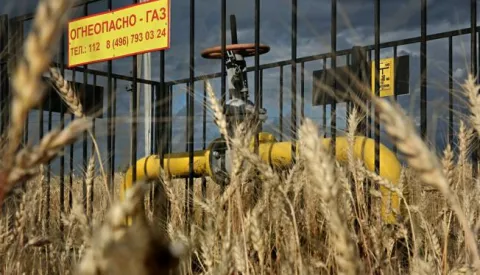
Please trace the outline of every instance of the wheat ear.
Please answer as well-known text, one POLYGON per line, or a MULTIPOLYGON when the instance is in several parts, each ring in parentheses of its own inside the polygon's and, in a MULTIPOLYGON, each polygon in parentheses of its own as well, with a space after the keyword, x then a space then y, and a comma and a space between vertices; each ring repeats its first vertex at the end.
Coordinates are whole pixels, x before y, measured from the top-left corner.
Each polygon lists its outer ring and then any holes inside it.
POLYGON ((386 132, 391 138, 397 147, 399 151, 405 155, 409 166, 418 172, 419 178, 424 184, 432 186, 439 190, 446 199, 457 217, 464 231, 466 243, 473 259, 474 264, 478 269, 480 266, 480 260, 476 241, 465 214, 462 210, 458 198, 450 187, 447 179, 443 173, 442 168, 437 158, 433 154, 415 131, 413 124, 397 104, 389 104, 385 99, 374 98, 373 101, 380 113, 380 120, 384 123, 386 132))
POLYGON ((310 174, 314 189, 322 198, 325 203, 328 207, 329 214, 326 216, 329 221, 329 225, 333 240, 332 240, 336 250, 336 259, 340 270, 340 274, 357 274, 361 273, 362 266, 359 260, 354 242, 350 238, 350 234, 345 224, 342 220, 339 210, 338 199, 339 188, 335 176, 333 161, 326 148, 323 147, 322 142, 318 136, 318 128, 310 119, 306 118, 300 128, 299 135, 301 154, 305 159, 306 167, 310 174))
MULTIPOLYGON (((227 129, 227 125, 226 118, 223 112, 223 108, 222 106, 218 101, 215 95, 212 87, 210 82, 207 79, 205 82, 206 86, 206 90, 208 94, 211 106, 214 112, 214 116, 215 122, 219 128, 220 133, 223 135, 226 140, 228 140, 229 137, 227 129)), ((227 146, 228 150, 230 150, 230 146, 228 142, 227 142, 227 146)))
POLYGON ((37 105, 42 101, 44 94, 44 86, 42 82, 42 75, 48 68, 57 45, 57 41, 68 17, 70 9, 74 1, 70 0, 45 0, 40 2, 37 8, 33 23, 32 30, 26 38, 24 52, 17 65, 12 79, 13 95, 11 114, 11 125, 8 132, 9 142, 5 156, 8 169, 12 163, 12 158, 20 143, 28 111, 37 105))
MULTIPOLYGON (((471 113, 470 118, 472 124, 479 137, 480 135, 480 95, 478 94, 480 89, 480 85, 476 85, 477 79, 470 74, 469 74, 467 79, 463 85, 465 95, 466 95, 469 101, 470 109, 471 113)), ((474 227, 474 232, 476 236, 480 228, 480 218, 476 223, 474 227)), ((466 149, 460 151, 466 151, 466 149)))
MULTIPOLYGON (((58 93, 63 100, 68 106, 75 116, 79 118, 85 117, 85 113, 83 112, 83 108, 80 100, 77 94, 73 89, 69 82, 63 77, 58 69, 54 67, 50 67, 49 70, 52 82, 58 93)), ((108 196, 109 203, 111 203, 111 199, 110 192, 108 187, 107 178, 103 164, 101 160, 100 151, 98 145, 94 136, 91 131, 88 131, 95 149, 98 159, 100 171, 102 173, 104 186, 106 191, 109 195, 108 196)))
POLYGON ((87 217, 91 222, 93 219, 93 206, 91 202, 93 201, 93 190, 95 178, 95 158, 93 153, 89 159, 87 170, 85 175, 86 179, 87 193, 87 217))
POLYGON ((50 67, 49 71, 51 78, 58 93, 71 110, 75 116, 79 117, 83 117, 84 115, 82 108, 82 105, 76 92, 72 88, 69 82, 63 77, 58 69, 54 67, 50 67))
POLYGON ((14 164, 8 177, 8 181, 10 185, 22 180, 29 178, 35 174, 34 170, 38 165, 46 163, 56 157, 62 147, 71 144, 76 141, 80 134, 92 126, 91 120, 87 119, 80 119, 72 121, 64 130, 57 129, 53 130, 43 137, 39 145, 32 148, 31 147, 27 147, 21 150, 14 159, 14 164))

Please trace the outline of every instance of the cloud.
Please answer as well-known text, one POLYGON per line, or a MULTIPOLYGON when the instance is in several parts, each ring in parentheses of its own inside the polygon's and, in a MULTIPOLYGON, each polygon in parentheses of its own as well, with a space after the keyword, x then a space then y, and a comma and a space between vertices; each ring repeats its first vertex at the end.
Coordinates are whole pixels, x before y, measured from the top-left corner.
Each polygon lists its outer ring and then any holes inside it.
POLYGON ((461 68, 457 68, 453 73, 453 77, 457 79, 462 79, 466 77, 466 70, 461 68))

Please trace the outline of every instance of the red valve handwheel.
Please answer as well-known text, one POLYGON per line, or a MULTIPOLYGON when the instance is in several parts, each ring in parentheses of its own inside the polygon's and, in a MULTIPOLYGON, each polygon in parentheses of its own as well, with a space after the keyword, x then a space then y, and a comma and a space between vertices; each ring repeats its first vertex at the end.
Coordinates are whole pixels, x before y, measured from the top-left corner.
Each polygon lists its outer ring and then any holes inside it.
MULTIPOLYGON (((232 51, 236 53, 240 54, 245 57, 255 56, 255 43, 250 43, 248 44, 236 44, 226 45, 226 51, 232 51)), ((222 50, 221 46, 216 46, 206 49, 201 53, 202 57, 209 59, 222 59, 222 50)), ((270 51, 270 47, 268 45, 260 44, 259 47, 259 55, 265 54, 270 51)))

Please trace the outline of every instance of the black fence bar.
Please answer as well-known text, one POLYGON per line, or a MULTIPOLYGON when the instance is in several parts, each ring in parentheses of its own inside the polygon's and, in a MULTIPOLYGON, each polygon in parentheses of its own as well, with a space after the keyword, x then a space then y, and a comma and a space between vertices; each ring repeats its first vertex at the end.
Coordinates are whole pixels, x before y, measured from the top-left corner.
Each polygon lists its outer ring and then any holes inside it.
MULTIPOLYGON (((72 144, 70 145, 69 160, 69 183, 68 200, 69 210, 71 210, 73 206, 73 176, 74 168, 73 164, 74 154, 74 145, 72 144)), ((76 68, 72 68, 72 82, 76 83, 76 68)), ((74 121, 74 116, 73 111, 70 116, 70 121, 74 121)))
MULTIPOLYGON (((87 132, 86 130, 83 134, 83 172, 86 173, 88 168, 88 151, 87 132)), ((82 178, 83 199, 82 200, 84 208, 85 213, 87 213, 87 189, 86 176, 85 174, 82 178)), ((83 75, 83 86, 81 91, 81 95, 83 99, 83 102, 87 102, 87 92, 86 88, 88 83, 88 75, 86 71, 84 70, 83 75)), ((88 16, 88 4, 84 4, 84 16, 88 16)), ((88 69, 88 66, 84 64, 84 69, 88 69)), ((86 112, 86 109, 83 111, 86 112)))
MULTIPOLYGON (((326 116, 327 112, 326 109, 326 105, 325 103, 322 107, 322 112, 323 110, 322 117, 322 129, 324 134, 323 137, 326 138, 327 136, 326 132, 327 128, 327 123, 326 116)), ((322 63, 323 71, 326 71, 326 57, 323 57, 322 63)))
MULTIPOLYGON (((24 23, 20 22, 10 19, 8 24, 10 35, 11 33, 12 39, 8 48, 8 56, 2 55, 8 63, 7 65, 7 69, 9 72, 13 71, 17 64, 17 58, 11 58, 17 56, 23 44, 24 36, 24 23)), ((5 127, 10 123, 9 119, 10 113, 9 105, 11 93, 10 87, 7 91, 7 97, 6 95, 7 104, 1 109, 5 117, 5 127)), ((25 132, 24 135, 25 144, 27 144, 29 139, 29 131, 30 113, 27 113, 24 129, 25 132)), ((10 86, 10 83, 7 83, 8 87, 10 86)))
MULTIPOLYGON (((19 22, 12 19, 10 19, 8 23, 8 27, 12 37, 7 47, 8 49, 8 56, 4 56, 5 60, 8 62, 7 67, 7 71, 11 73, 17 65, 19 58, 11 58, 13 57, 17 57, 21 50, 23 45, 24 37, 24 26, 23 22, 19 22)), ((5 90, 6 94, 4 98, 6 101, 6 105, 2 107, 2 111, 5 116, 3 117, 5 120, 4 126, 9 127, 7 126, 10 122, 10 112, 11 92, 10 83, 6 83, 7 87, 5 90)), ((25 137, 27 142, 29 137, 28 130, 28 124, 25 125, 26 132, 25 137)), ((30 120, 28 114, 26 124, 30 120)), ((2 52, 5 54, 7 52, 2 52)))
MULTIPOLYGON (((477 15, 477 0, 471 0, 470 3, 471 31, 470 35, 471 39, 471 72, 474 77, 477 77, 477 39, 476 41, 477 33, 476 27, 477 15)), ((473 147, 472 154, 473 176, 477 178, 478 172, 478 165, 479 143, 478 135, 474 135, 472 142, 473 147)))
POLYGON ((167 100, 166 101, 166 110, 165 112, 167 119, 165 122, 165 149, 165 153, 171 153, 171 127, 172 115, 171 106, 172 102, 171 93, 171 86, 167 85, 165 85, 165 91, 167 100))
MULTIPOLYGON (((190 0, 190 67, 190 78, 189 89, 187 90, 188 100, 188 110, 187 114, 188 120, 188 125, 187 129, 188 141, 189 165, 188 192, 188 201, 189 217, 193 219, 193 210, 194 188, 193 166, 194 164, 194 117, 195 113, 194 106, 194 98, 195 86, 194 77, 195 73, 194 69, 195 63, 195 53, 194 49, 195 43, 195 0, 190 0)), ((186 229, 189 231, 189 227, 186 229)))
MULTIPOLYGON (((367 104, 367 128, 366 126, 367 135, 370 139, 372 137, 372 133, 371 135, 372 129, 372 118, 371 114, 372 110, 372 105, 370 101, 368 101, 367 104)), ((368 50, 368 61, 371 62, 372 62, 372 50, 368 50)), ((375 87, 372 88, 375 89, 375 87)))
MULTIPOLYGON (((131 85, 131 125, 130 136, 131 134, 130 141, 130 164, 132 168, 132 181, 135 182, 136 180, 136 172, 137 150, 137 124, 138 114, 137 110, 138 105, 137 96, 137 82, 134 77, 134 80, 131 85)), ((133 60, 132 74, 136 76, 138 72, 137 71, 137 59, 134 55, 133 60)))
MULTIPOLYGON (((44 112, 45 100, 42 100, 40 104, 39 105, 39 114, 38 118, 39 124, 39 144, 44 135, 44 112)), ((42 195, 41 193, 42 198, 45 196, 46 192, 46 184, 44 176, 45 176, 45 170, 44 166, 41 172, 41 179, 42 179, 40 183, 41 185, 42 195)), ((44 226, 46 227, 47 222, 48 224, 46 213, 42 213, 44 216, 45 214, 44 219, 42 222, 42 230, 45 230, 44 226)), ((45 201, 42 202, 42 207, 45 207, 45 201)))
MULTIPOLYGON (((259 74, 260 82, 260 93, 260 108, 263 108, 264 106, 264 98, 263 81, 263 70, 260 70, 259 74)), ((263 131, 263 125, 259 125, 259 131, 263 131)))
POLYGON ((8 58, 7 54, 8 44, 8 32, 9 24, 7 15, 2 15, 0 18, 0 90, 0 110, 1 114, 0 125, 0 133, 4 133, 5 129, 7 128, 9 117, 8 105, 9 99, 9 92, 8 65, 8 58))
POLYGON ((263 87, 263 70, 260 70, 259 74, 260 84, 259 82, 260 89, 259 87, 260 91, 260 108, 263 108, 264 106, 264 102, 263 98, 264 100, 263 87))
POLYGON ((167 92, 168 92, 165 88, 165 52, 163 49, 160 53, 160 87, 159 85, 160 90, 161 106, 161 115, 160 119, 161 123, 160 125, 161 133, 161 145, 160 149, 161 169, 163 169, 163 162, 164 156, 166 152, 166 136, 165 132, 167 123, 165 122, 168 117, 167 109, 168 103, 168 96, 167 92))
MULTIPOLYGON (((155 102, 158 100, 155 95, 157 92, 158 86, 150 85, 151 94, 150 97, 150 102, 152 102, 150 109, 151 114, 150 118, 150 130, 151 128, 150 137, 150 146, 148 154, 152 155, 153 154, 158 151, 157 147, 155 143, 155 136, 156 138, 155 131, 157 123, 156 116, 156 110, 155 106, 156 106, 155 102)), ((144 153, 147 154, 147 152, 144 153)))
MULTIPOLYGON (((145 152, 145 155, 152 155, 157 154, 160 158, 161 144, 160 146, 161 134, 161 118, 160 120, 162 108, 160 107, 161 101, 162 103, 159 84, 155 86, 150 86, 151 92, 152 90, 150 99, 153 104, 151 106, 150 126, 151 131, 150 136, 150 152, 145 152)), ((149 201, 150 211, 153 211, 155 216, 157 212, 155 209, 155 201, 160 198, 156 197, 158 188, 163 189, 162 183, 157 181, 155 184, 151 185, 149 189, 149 201)), ((163 169, 162 161, 160 161, 159 170, 159 175, 161 175, 162 167, 163 169)), ((162 181, 160 178, 158 180, 162 181)))
POLYGON ((448 140, 450 145, 453 150, 454 146, 454 134, 453 121, 454 117, 453 106, 453 38, 449 36, 448 43, 448 56, 449 70, 448 68, 449 74, 448 81, 449 105, 448 134, 449 139, 448 140))
MULTIPOLYGON (((59 227, 61 232, 65 231, 64 230, 64 224, 62 220, 62 216, 65 212, 65 166, 65 148, 62 147, 60 157, 60 166, 59 199, 60 208, 59 227)), ((66 45, 65 40, 65 36, 63 33, 61 40, 61 44, 60 59, 62 64, 60 67, 60 71, 64 77, 65 74, 65 58, 66 50, 65 52, 66 45)), ((65 125, 65 113, 64 104, 60 104, 60 126, 62 130, 65 125)), ((28 122, 27 125, 28 127, 28 122)))
MULTIPOLYGON (((185 98, 187 112, 186 113, 185 128, 185 132, 184 136, 185 140, 184 145, 185 145, 184 150, 189 153, 189 123, 190 105, 191 103, 189 99, 190 85, 190 83, 186 83, 188 84, 185 84, 186 89, 185 98)), ((187 231, 188 229, 188 224, 190 223, 189 206, 189 177, 190 179, 189 175, 188 177, 183 180, 185 180, 185 184, 184 189, 185 190, 184 197, 184 206, 185 224, 187 231)))
MULTIPOLYGON (((444 32, 428 35, 426 37, 427 41, 432 41, 436 40, 443 39, 453 36, 454 37, 463 35, 471 33, 471 28, 464 28, 451 31, 444 32)), ((400 46, 418 43, 422 42, 420 36, 406 39, 387 42, 381 43, 379 46, 380 49, 389 48, 396 46, 400 46)), ((325 53, 321 54, 313 55, 300 58, 297 58, 297 63, 314 61, 332 57, 332 53, 325 53)), ((268 63, 259 66, 259 69, 268 70, 266 69, 276 68, 280 66, 285 66, 291 64, 291 59, 283 61, 268 63)), ((222 73, 213 73, 209 74, 199 75, 194 78, 194 81, 198 81, 208 79, 212 79, 216 78, 221 77, 222 73)), ((168 85, 180 84, 184 84, 188 82, 190 78, 184 78, 167 82, 168 85)), ((342 50, 336 51, 336 57, 347 55, 346 54, 350 53, 351 49, 346 49, 342 50)), ((364 47, 367 51, 375 49, 375 45, 369 45, 364 47)), ((250 67, 247 67, 247 72, 253 72, 255 69, 254 65, 250 67)), ((122 77, 127 79, 129 78, 124 76, 122 77)), ((148 81, 143 80, 144 83, 148 81)))
MULTIPOLYGON (((374 69, 375 81, 375 96, 380 97, 380 76, 379 78, 380 70, 380 0, 375 0, 374 11, 374 31, 375 55, 374 59, 375 64, 374 69)), ((374 142, 375 140, 374 149, 374 164, 375 172, 379 175, 380 169, 380 128, 379 113, 378 108, 374 107, 374 142)), ((372 211, 371 206, 371 201, 372 201, 370 196, 366 196, 367 209, 369 213, 372 211)), ((372 187, 372 182, 367 180, 367 186, 366 190, 370 190, 372 187)), ((374 183, 374 188, 377 189, 377 184, 374 183)))
POLYGON ((39 122, 39 141, 41 140, 44 135, 44 111, 43 113, 44 106, 44 102, 42 102, 38 105, 40 105, 39 112, 39 118, 38 116, 39 122))
POLYGON ((280 136, 279 140, 282 141, 283 139, 283 85, 284 87, 283 78, 283 66, 280 66, 280 82, 279 101, 279 128, 280 136))
MULTIPOLYGON (((85 72, 89 74, 100 76, 108 77, 108 71, 101 71, 87 68, 87 69, 80 67, 75 67, 71 69, 69 70, 71 70, 75 69, 76 71, 81 72, 85 72)), ((116 79, 121 80, 132 82, 134 78, 132 76, 113 73, 111 73, 111 77, 116 79)), ((154 85, 160 84, 160 82, 156 81, 139 78, 137 78, 137 83, 139 84, 154 85)), ((183 84, 188 82, 188 78, 184 80, 186 81, 180 82, 174 81, 170 84, 183 84)), ((51 64, 58 67, 62 64, 56 63, 51 64)), ((196 81, 200 80, 201 79, 196 79, 196 81)), ((219 73, 218 76, 220 75, 219 73)))
MULTIPOLYGON (((380 85, 379 81, 380 65, 380 0, 375 0, 374 15, 375 49, 375 94, 377 97, 380 96, 380 85)), ((379 113, 377 108, 375 108, 374 131, 375 147, 374 145, 375 165, 375 169, 376 173, 379 173, 380 163, 380 145, 379 147, 380 139, 380 128, 379 113)))
POLYGON ((169 105, 168 112, 169 119, 168 124, 168 144, 169 146, 168 151, 170 153, 172 153, 173 148, 172 147, 173 132, 173 128, 172 123, 173 125, 173 118, 172 120, 173 114, 173 87, 171 84, 168 91, 170 93, 168 94, 169 102, 168 107, 169 105))
MULTIPOLYGON (((259 77, 260 63, 259 55, 260 35, 260 0, 255 0, 255 27, 255 49, 254 68, 255 96, 255 117, 259 117, 260 105, 259 77)), ((258 131, 257 131, 254 138, 254 153, 258 153, 259 140, 258 131)))
POLYGON ((30 114, 27 114, 25 122, 24 133, 24 141, 26 145, 28 142, 29 134, 28 136, 29 132, 29 118, 30 114))
MULTIPOLYGON (((396 103, 398 100, 398 96, 397 85, 394 84, 394 99, 396 103)), ((397 46, 394 46, 393 49, 393 57, 395 61, 397 60, 397 46)), ((394 143, 392 148, 395 155, 397 155, 398 151, 398 149, 395 143, 394 143)), ((396 64, 396 62, 394 62, 394 64, 396 64)), ((396 65, 393 66, 397 67, 396 66, 396 65)))
MULTIPOLYGON (((163 162, 164 158, 164 150, 165 140, 164 142, 165 134, 164 136, 165 129, 164 125, 165 109, 165 99, 166 97, 164 93, 162 93, 164 89, 159 85, 155 86, 154 101, 154 114, 152 114, 154 117, 154 137, 151 141, 155 141, 155 147, 154 151, 158 156, 160 160, 159 175, 161 175, 161 173, 164 168, 163 162)), ((159 178, 159 182, 156 183, 151 190, 150 197, 151 205, 155 205, 156 201, 162 198, 157 194, 165 190, 162 184, 163 178, 159 178)), ((169 203, 167 199, 166 208, 160 211, 167 211, 165 218, 168 219, 169 214, 169 203)), ((163 70, 161 62, 165 59, 164 58, 160 57, 160 78, 162 78, 163 70)), ((152 209, 156 215, 157 210, 154 206, 152 209)))
MULTIPOLYGON (((90 219, 90 222, 93 221, 93 210, 95 182, 94 178, 92 179, 90 185, 91 183, 89 194, 89 198, 90 206, 87 218, 90 219)), ((96 123, 95 125, 96 120, 95 119, 97 115, 97 113, 93 113, 92 122, 92 127, 91 134, 92 132, 91 150, 90 157, 95 157, 95 148, 94 141, 96 138, 96 123)), ((97 76, 93 74, 93 88, 94 92, 96 90, 97 82, 97 76)), ((96 97, 92 95, 93 106, 96 106, 96 97)))
MULTIPOLYGON (((107 173, 107 180, 110 192, 113 196, 114 190, 114 170, 112 164, 112 160, 114 156, 112 153, 112 125, 114 122, 112 116, 113 111, 112 108, 113 100, 112 79, 112 75, 113 65, 111 59, 107 63, 107 123, 107 164, 108 168, 107 173)), ((108 10, 112 10, 112 0, 107 0, 107 6, 108 10)))
POLYGON ((231 44, 238 44, 237 27, 236 22, 236 18, 234 14, 231 14, 230 17, 230 26, 231 40, 231 44))
MULTIPOLYGON (((111 126, 111 135, 112 133, 111 140, 112 145, 111 158, 111 175, 114 183, 115 169, 115 161, 116 141, 116 112, 117 100, 116 95, 117 87, 117 79, 113 78, 112 104, 113 114, 112 113, 113 118, 113 122, 111 126)), ((113 191, 112 189, 112 193, 113 195, 113 191)), ((114 186, 111 187, 114 188, 114 186)))
POLYGON ((301 64, 301 122, 302 124, 305 117, 305 64, 303 61, 301 64))
MULTIPOLYGON (((206 134, 206 132, 207 108, 206 109, 207 103, 207 96, 206 85, 206 81, 204 81, 203 84, 203 107, 204 105, 202 116, 202 148, 204 151, 207 147, 206 134)), ((203 202, 206 202, 207 194, 207 184, 206 177, 202 175, 201 183, 202 187, 202 196, 203 202)), ((204 210, 202 210, 202 218, 203 226, 205 226, 206 220, 206 215, 204 210)))
MULTIPOLYGON (((50 215, 51 189, 51 161, 48 161, 47 164, 46 186, 46 199, 45 197, 47 207, 46 210, 46 230, 49 230, 50 220, 50 215)), ((48 132, 50 132, 52 128, 52 97, 48 95, 48 119, 47 126, 48 132)))
POLYGON ((153 94, 155 99, 151 102, 154 102, 152 115, 154 123, 154 136, 152 140, 154 143, 154 151, 161 159, 160 163, 159 172, 161 172, 163 168, 163 144, 162 135, 163 129, 162 131, 163 125, 163 113, 164 109, 162 105, 164 101, 162 97, 160 85, 156 86, 151 88, 155 90, 153 94))
MULTIPOLYGON (((349 115, 350 117, 351 107, 350 100, 346 99, 348 100, 345 100, 345 118, 347 122, 348 120, 349 115)), ((346 87, 347 93, 348 94, 349 94, 351 89, 350 86, 350 77, 347 77, 345 81, 343 81, 347 83, 347 89, 346 87)), ((345 65, 349 67, 351 67, 350 60, 350 54, 347 54, 345 57, 346 60, 345 65)))
POLYGON ((165 52, 163 49, 160 53, 160 90, 159 92, 160 96, 156 99, 160 98, 161 102, 156 104, 160 106, 161 110, 160 117, 160 152, 159 150, 160 156, 160 162, 161 164, 159 168, 163 170, 163 161, 166 151, 166 147, 167 143, 166 138, 167 138, 166 131, 167 125, 166 120, 168 117, 167 106, 168 108, 168 96, 167 91, 165 88, 165 52))
MULTIPOLYGON (((133 79, 132 84, 132 111, 131 115, 132 119, 131 126, 131 155, 132 177, 132 181, 135 182, 137 177, 136 169, 137 153, 137 141, 138 111, 137 92, 138 94, 137 87, 138 79, 137 62, 138 58, 135 54, 132 59, 133 62, 132 67, 132 75, 133 79)), ((137 3, 139 0, 133 0, 133 3, 137 3)))
MULTIPOLYGON (((337 0, 332 0, 331 3, 331 51, 332 55, 331 60, 331 68, 334 72, 336 69, 336 65, 337 31, 337 0)), ((331 122, 330 120, 331 134, 331 149, 334 156, 336 155, 336 101, 336 97, 334 94, 333 99, 331 106, 330 115, 331 122)), ((333 90, 336 91, 336 80, 337 79, 333 78, 333 90)))
POLYGON ((427 85, 426 81, 427 65, 426 55, 427 55, 426 41, 427 41, 426 33, 427 17, 427 0, 421 0, 421 30, 420 53, 420 64, 421 76, 420 99, 420 127, 421 137, 426 140, 427 134, 427 85))
MULTIPOLYGON (((291 97, 292 95, 291 104, 291 130, 292 140, 296 140, 297 134, 297 69, 296 65, 297 53, 297 0, 292 0, 292 11, 291 34, 291 60, 292 58, 291 67, 291 97)), ((292 141, 292 146, 291 150, 292 154, 292 159, 295 163, 296 157, 296 143, 292 141)))
MULTIPOLYGON (((348 121, 348 119, 351 113, 351 101, 347 99, 345 102, 346 108, 346 121, 348 121)), ((349 77, 347 77, 346 82, 347 82, 347 86, 346 90, 348 95, 351 91, 351 87, 350 85, 351 81, 351 78, 349 77)), ((351 67, 350 58, 350 54, 347 54, 346 57, 346 66, 347 66, 351 67)))
MULTIPOLYGON (((365 134, 365 136, 371 137, 370 131, 371 129, 371 103, 369 100, 365 100, 365 110, 364 114, 363 123, 364 131, 361 132, 365 134)), ((370 66, 368 66, 368 62, 371 62, 371 51, 368 51, 368 55, 366 50, 364 49, 363 51, 365 63, 364 64, 364 70, 363 75, 366 87, 371 87, 371 80, 372 79, 368 78, 369 73, 367 73, 367 70, 371 70, 370 66)))
MULTIPOLYGON (((226 60, 226 0, 221 0, 221 50, 222 54, 221 61, 221 104, 223 108, 225 108, 226 98, 226 66, 225 68, 226 60)), ((195 82, 198 79, 194 79, 195 82)), ((187 80, 190 81, 190 79, 187 80)))

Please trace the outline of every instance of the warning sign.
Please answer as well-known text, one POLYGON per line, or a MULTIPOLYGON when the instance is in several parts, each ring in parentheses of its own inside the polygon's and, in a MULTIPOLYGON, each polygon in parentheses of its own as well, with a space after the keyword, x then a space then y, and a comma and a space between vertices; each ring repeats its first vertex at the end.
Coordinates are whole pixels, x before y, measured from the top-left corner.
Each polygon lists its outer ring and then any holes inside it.
POLYGON ((70 21, 68 25, 68 68, 72 67, 96 62, 100 62, 159 50, 168 49, 170 45, 170 0, 155 0, 144 2, 117 9, 80 18, 70 21))
MULTIPOLYGON (((338 67, 334 69, 330 68, 313 71, 313 80, 312 105, 317 106, 352 101, 351 96, 353 92, 357 97, 363 95, 363 90, 352 84, 351 79, 352 73, 356 76, 357 70, 350 65, 346 66, 338 67)), ((405 95, 409 94, 409 77, 410 73, 409 68, 409 55, 403 55, 395 58, 390 58, 380 59, 380 97, 388 97, 396 95, 405 95)), ((366 75, 365 79, 371 86, 372 93, 375 93, 375 71, 374 62, 367 62, 366 75)))
MULTIPOLYGON (((395 59, 393 58, 387 58, 383 59, 380 59, 379 78, 379 91, 380 97, 386 97, 394 95, 395 81, 395 76, 394 72, 395 64, 394 65, 395 59)), ((371 81, 372 93, 375 93, 375 80, 376 82, 375 75, 375 61, 372 61, 371 72, 371 81)))

